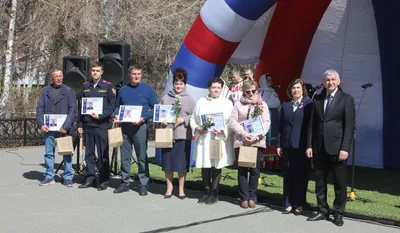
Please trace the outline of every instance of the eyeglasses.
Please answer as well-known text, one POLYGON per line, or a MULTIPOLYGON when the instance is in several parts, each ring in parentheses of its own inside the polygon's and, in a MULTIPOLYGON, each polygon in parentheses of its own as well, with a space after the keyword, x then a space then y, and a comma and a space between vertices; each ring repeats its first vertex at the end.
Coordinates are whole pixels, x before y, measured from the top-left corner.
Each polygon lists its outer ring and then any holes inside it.
POLYGON ((257 90, 250 90, 246 91, 246 94, 250 95, 251 93, 254 94, 255 94, 257 90))

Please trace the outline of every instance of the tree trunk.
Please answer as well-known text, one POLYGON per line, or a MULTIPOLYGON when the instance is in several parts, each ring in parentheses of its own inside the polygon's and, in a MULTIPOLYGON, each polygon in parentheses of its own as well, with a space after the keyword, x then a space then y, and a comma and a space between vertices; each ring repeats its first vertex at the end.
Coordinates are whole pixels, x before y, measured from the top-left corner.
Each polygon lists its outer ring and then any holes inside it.
POLYGON ((102 27, 101 19, 102 13, 103 2, 102 0, 98 0, 94 2, 97 12, 93 16, 92 20, 94 20, 98 26, 94 35, 93 36, 91 46, 90 56, 93 62, 94 61, 98 60, 98 47, 99 41, 100 31, 102 27))
POLYGON ((3 92, 0 99, 0 118, 1 118, 5 116, 5 107, 9 96, 9 92, 11 83, 12 70, 13 58, 13 48, 14 36, 16 20, 17 6, 17 0, 12 0, 11 3, 11 18, 9 24, 9 25, 6 54, 5 67, 5 71, 3 87, 3 92))
POLYGON ((27 83, 27 87, 24 88, 24 95, 23 100, 24 98, 24 104, 26 104, 29 102, 29 98, 32 88, 34 80, 35 82, 36 80, 38 85, 39 83, 40 82, 36 79, 37 71, 37 67, 34 63, 33 65, 31 60, 30 60, 28 61, 27 62, 27 66, 24 77, 24 81, 25 79, 27 83))

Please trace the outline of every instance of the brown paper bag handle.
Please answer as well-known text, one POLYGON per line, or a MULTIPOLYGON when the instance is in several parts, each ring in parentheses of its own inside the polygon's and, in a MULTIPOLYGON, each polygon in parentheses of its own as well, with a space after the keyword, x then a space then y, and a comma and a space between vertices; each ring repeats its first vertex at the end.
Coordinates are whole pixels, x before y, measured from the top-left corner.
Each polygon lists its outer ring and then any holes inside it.
POLYGON ((63 135, 59 133, 58 135, 57 133, 55 139, 55 143, 57 146, 57 140, 56 139, 59 138, 65 137, 68 136, 67 134, 63 135))

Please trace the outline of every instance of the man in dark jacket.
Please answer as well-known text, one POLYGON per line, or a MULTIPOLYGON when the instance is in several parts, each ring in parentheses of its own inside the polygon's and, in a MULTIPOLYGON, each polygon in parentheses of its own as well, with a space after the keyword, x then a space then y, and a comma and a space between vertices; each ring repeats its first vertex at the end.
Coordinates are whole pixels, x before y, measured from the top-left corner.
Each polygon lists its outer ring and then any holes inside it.
POLYGON ((88 188, 97 185, 99 191, 105 190, 108 186, 109 178, 110 180, 109 159, 108 132, 109 126, 109 120, 113 113, 115 105, 115 96, 112 90, 113 86, 111 82, 104 80, 101 75, 103 74, 103 64, 96 62, 92 65, 91 72, 91 81, 85 82, 82 86, 82 97, 89 97, 102 98, 103 105, 102 113, 96 113, 94 112, 89 115, 78 114, 80 115, 79 119, 78 132, 84 134, 85 144, 85 160, 87 167, 86 179, 84 183, 77 188, 88 188), (98 158, 96 162, 95 147, 97 148, 97 154, 98 158), (97 168, 98 174, 96 174, 96 166, 97 168))
MULTIPOLYGON (((73 125, 76 109, 76 99, 74 91, 63 83, 63 72, 59 69, 53 69, 51 72, 51 85, 45 87, 42 91, 37 104, 36 111, 36 116, 37 124, 43 134, 45 134, 45 156, 44 154, 46 170, 44 176, 46 177, 38 184, 42 186, 55 183, 54 178, 54 166, 55 138, 68 135, 73 125), (45 123, 44 118, 44 114, 63 114, 67 115, 66 119, 58 132, 53 131, 49 131, 49 127, 45 123)), ((72 165, 72 155, 63 155, 64 167, 64 183, 68 188, 73 186, 72 178, 73 180, 72 165)))
POLYGON ((327 176, 329 171, 332 171, 334 180, 335 198, 333 205, 334 213, 334 224, 338 226, 343 226, 343 216, 347 197, 346 180, 347 158, 351 147, 355 126, 355 106, 353 97, 341 91, 339 87, 340 83, 340 78, 338 73, 333 70, 327 70, 324 74, 323 82, 325 87, 324 91, 315 97, 308 130, 307 149, 306 154, 308 158, 313 158, 315 170, 316 188, 316 193, 319 212, 316 216, 308 218, 308 221, 315 221, 327 219, 329 214, 329 207, 327 203, 327 176))

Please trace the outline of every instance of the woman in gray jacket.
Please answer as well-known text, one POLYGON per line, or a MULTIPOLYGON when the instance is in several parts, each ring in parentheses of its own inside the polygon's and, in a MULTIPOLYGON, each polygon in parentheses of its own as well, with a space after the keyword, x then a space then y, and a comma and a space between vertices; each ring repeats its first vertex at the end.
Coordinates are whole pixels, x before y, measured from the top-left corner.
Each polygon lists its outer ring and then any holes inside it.
POLYGON ((178 198, 185 199, 184 186, 186 175, 189 169, 190 155, 192 133, 190 125, 190 118, 194 110, 195 102, 193 98, 186 92, 187 72, 181 68, 177 68, 173 73, 173 90, 170 91, 161 99, 160 104, 165 105, 174 105, 175 109, 179 114, 176 118, 176 122, 171 124, 161 123, 165 126, 173 128, 174 143, 172 149, 166 148, 162 148, 162 167, 166 177, 167 189, 164 198, 169 198, 172 196, 173 184, 173 173, 178 171, 179 183, 179 193, 178 198))

